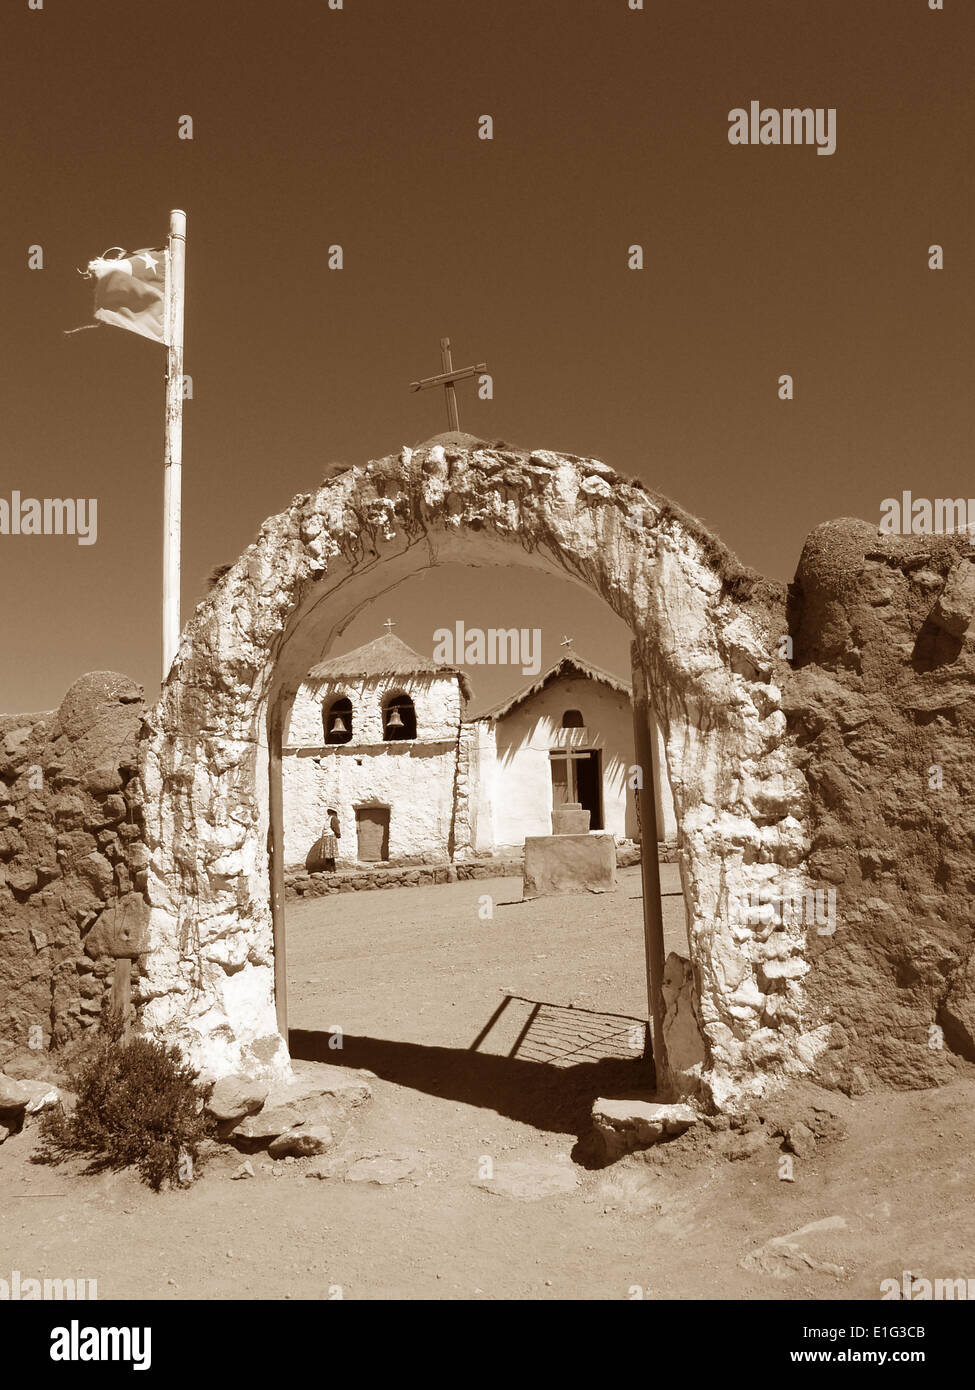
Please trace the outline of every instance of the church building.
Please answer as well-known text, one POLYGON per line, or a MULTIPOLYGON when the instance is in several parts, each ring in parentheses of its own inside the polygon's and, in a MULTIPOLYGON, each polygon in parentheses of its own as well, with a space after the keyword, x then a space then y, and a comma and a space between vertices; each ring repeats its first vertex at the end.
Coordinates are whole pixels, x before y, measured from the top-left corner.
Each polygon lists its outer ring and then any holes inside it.
MULTIPOLYGON (((472 694, 465 672, 421 656, 389 632, 369 644, 314 666, 300 687, 293 706, 283 750, 285 857, 289 868, 312 862, 322 833, 336 832, 335 861, 338 868, 380 862, 400 864, 451 862, 522 848, 526 836, 552 834, 552 808, 575 801, 590 811, 590 829, 611 831, 618 841, 640 838, 630 771, 634 759, 629 685, 569 652, 525 689, 474 718, 466 714, 472 694)), ((656 730, 658 831, 662 839, 675 839, 676 827, 660 732, 656 730)))

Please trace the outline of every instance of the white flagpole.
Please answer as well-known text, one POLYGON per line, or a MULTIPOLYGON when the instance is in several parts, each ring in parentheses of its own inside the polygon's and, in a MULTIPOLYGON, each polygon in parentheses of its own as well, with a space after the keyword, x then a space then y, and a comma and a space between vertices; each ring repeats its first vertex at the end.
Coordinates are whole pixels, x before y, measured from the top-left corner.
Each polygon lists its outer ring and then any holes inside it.
POLYGON ((183 347, 186 213, 174 209, 171 213, 167 258, 165 319, 168 354, 166 397, 164 471, 163 606, 162 622, 162 681, 166 680, 178 649, 180 629, 180 579, 183 347))

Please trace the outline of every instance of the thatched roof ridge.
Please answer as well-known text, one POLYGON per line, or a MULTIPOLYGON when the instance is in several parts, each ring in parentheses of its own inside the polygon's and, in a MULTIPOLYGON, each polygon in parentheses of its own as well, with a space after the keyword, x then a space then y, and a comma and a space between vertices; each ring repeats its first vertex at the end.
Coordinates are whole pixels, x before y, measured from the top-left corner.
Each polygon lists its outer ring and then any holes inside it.
POLYGON ((444 678, 457 677, 465 702, 472 698, 472 690, 466 675, 460 668, 438 663, 419 654, 392 633, 386 633, 361 647, 319 663, 309 671, 308 681, 333 684, 343 681, 356 682, 389 677, 432 676, 444 678))
POLYGON ((563 676, 579 676, 597 681, 630 699, 632 695, 632 687, 615 675, 571 652, 560 658, 554 665, 544 672, 530 685, 522 689, 498 704, 483 711, 472 718, 471 722, 484 719, 496 720, 504 717, 519 705, 539 693, 551 682, 563 676))

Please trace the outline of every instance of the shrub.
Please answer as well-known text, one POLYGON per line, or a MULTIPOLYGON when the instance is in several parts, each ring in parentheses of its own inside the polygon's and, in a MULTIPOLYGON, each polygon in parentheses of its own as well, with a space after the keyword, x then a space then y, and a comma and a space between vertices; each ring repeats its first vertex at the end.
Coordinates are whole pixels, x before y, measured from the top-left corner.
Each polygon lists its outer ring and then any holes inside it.
POLYGON ((177 1049, 137 1035, 123 1042, 111 1026, 69 1069, 70 1086, 77 1094, 77 1105, 69 1116, 60 1108, 46 1118, 41 1129, 47 1147, 37 1156, 40 1162, 59 1162, 74 1152, 90 1156, 89 1173, 135 1166, 143 1180, 157 1192, 166 1180, 173 1186, 187 1186, 200 1164, 201 1143, 214 1132, 215 1122, 202 1110, 207 1092, 197 1084, 197 1073, 184 1063, 177 1049))

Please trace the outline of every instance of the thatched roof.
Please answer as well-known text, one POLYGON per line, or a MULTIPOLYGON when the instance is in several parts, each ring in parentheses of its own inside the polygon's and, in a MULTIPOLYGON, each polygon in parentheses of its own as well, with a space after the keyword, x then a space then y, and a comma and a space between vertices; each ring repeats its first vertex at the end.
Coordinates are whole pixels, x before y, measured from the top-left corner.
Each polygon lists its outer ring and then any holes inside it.
POLYGON ((319 663, 309 671, 309 681, 333 684, 343 681, 355 682, 386 677, 436 676, 443 678, 457 677, 465 701, 470 701, 473 693, 465 673, 457 667, 437 663, 419 654, 392 633, 387 633, 369 643, 354 650, 319 663))
POLYGON ((632 695, 632 687, 618 677, 571 652, 565 655, 531 684, 500 703, 474 716, 471 722, 484 719, 496 720, 504 717, 519 705, 540 692, 550 683, 562 677, 581 677, 599 682, 630 699, 632 695))

